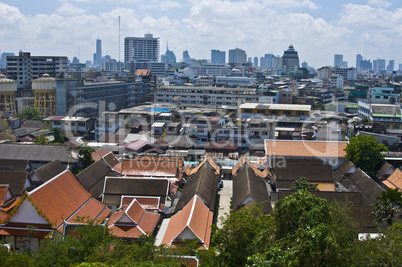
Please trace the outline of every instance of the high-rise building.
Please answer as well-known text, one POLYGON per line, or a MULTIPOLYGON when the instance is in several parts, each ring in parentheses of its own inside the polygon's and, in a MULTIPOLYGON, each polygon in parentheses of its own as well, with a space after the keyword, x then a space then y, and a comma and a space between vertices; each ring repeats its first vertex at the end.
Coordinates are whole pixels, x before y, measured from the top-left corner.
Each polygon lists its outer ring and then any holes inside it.
POLYGON ((361 62, 361 68, 364 69, 368 70, 372 70, 372 62, 369 60, 363 59, 361 62))
POLYGON ((394 70, 394 60, 389 60, 389 63, 387 67, 387 72, 388 72, 392 73, 394 70))
POLYGON ((233 49, 229 50, 229 64, 231 63, 237 65, 241 65, 245 63, 247 63, 247 55, 245 51, 241 49, 237 48, 235 49, 233 49))
POLYGON ((223 65, 226 61, 226 53, 225 51, 215 50, 211 50, 211 63, 223 63, 223 65))
POLYGON ((173 51, 169 50, 169 49, 167 44, 167 49, 165 54, 161 56, 161 62, 164 63, 176 63, 176 57, 173 51))
POLYGON ((19 56, 7 56, 7 76, 12 79, 17 81, 17 87, 21 89, 27 86, 31 83, 31 80, 39 78, 46 74, 52 77, 57 77, 62 73, 67 72, 67 57, 53 56, 31 56, 29 52, 19 52, 19 56))
POLYGON ((259 66, 258 63, 258 57, 254 57, 254 63, 253 61, 254 65, 254 66, 258 67, 259 66))
POLYGON ((290 74, 291 72, 295 72, 298 70, 299 66, 299 59, 297 51, 296 52, 293 46, 294 45, 290 45, 286 51, 284 51, 284 53, 282 57, 282 71, 286 73, 286 74, 290 74))
POLYGON ((341 54, 335 54, 334 57, 334 67, 343 67, 343 55, 341 54))
POLYGON ((363 58, 360 54, 357 54, 356 57, 356 69, 361 69, 362 67, 361 65, 363 58))
POLYGON ((374 72, 379 73, 381 73, 383 69, 384 71, 386 68, 386 60, 384 59, 376 59, 378 60, 373 60, 373 68, 374 72))
POLYGON ((124 60, 126 65, 133 61, 147 61, 158 62, 159 58, 159 38, 154 38, 152 34, 145 34, 145 37, 126 37, 124 47, 124 60))
POLYGON ((96 53, 94 53, 93 58, 94 66, 98 67, 101 66, 102 62, 102 54, 101 41, 102 40, 98 39, 96 41, 96 53))
POLYGON ((307 70, 308 66, 308 63, 306 62, 302 62, 302 68, 306 68, 307 70))

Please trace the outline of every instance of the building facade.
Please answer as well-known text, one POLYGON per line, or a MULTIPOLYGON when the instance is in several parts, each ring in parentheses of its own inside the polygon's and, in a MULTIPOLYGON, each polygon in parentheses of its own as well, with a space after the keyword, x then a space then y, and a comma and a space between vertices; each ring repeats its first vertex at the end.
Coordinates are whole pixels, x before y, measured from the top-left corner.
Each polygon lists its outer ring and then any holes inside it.
POLYGON ((287 74, 293 73, 297 71, 299 67, 299 59, 297 51, 294 49, 293 45, 288 46, 288 50, 284 51, 284 53, 282 57, 282 71, 287 74))
POLYGON ((32 82, 32 89, 34 96, 34 107, 40 111, 41 115, 47 116, 56 115, 56 79, 45 73, 42 78, 34 79, 32 82))
POLYGON ((159 38, 154 38, 152 34, 145 34, 145 37, 126 37, 124 41, 124 60, 127 68, 127 64, 133 61, 149 61, 158 62, 159 58, 160 49, 159 38))
POLYGON ((31 56, 29 52, 20 52, 18 56, 7 56, 7 76, 12 79, 17 81, 17 88, 20 89, 27 87, 31 84, 31 80, 36 79, 41 77, 45 74, 48 74, 52 77, 56 77, 63 73, 67 71, 67 57, 51 56, 31 56))
POLYGON ((241 49, 237 48, 235 49, 233 49, 229 50, 229 64, 241 65, 245 63, 247 63, 247 55, 245 51, 241 49))
POLYGON ((9 113, 9 115, 15 115, 16 113, 15 96, 17 92, 17 83, 15 80, 7 79, 4 75, 0 75, 0 111, 4 113, 9 113))

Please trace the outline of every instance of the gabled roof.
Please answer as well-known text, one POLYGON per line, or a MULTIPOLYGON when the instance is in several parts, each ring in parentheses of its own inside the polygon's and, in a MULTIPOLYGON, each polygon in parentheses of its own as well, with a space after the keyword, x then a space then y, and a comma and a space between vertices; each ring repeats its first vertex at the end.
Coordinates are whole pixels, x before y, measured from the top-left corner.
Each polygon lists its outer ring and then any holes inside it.
POLYGON ((265 213, 272 213, 272 209, 267 189, 266 184, 260 177, 256 175, 254 171, 248 164, 244 164, 242 169, 233 177, 233 209, 236 210, 241 207, 245 205, 244 201, 250 197, 254 203, 262 203, 265 213))
POLYGON ((15 197, 11 189, 8 184, 0 184, 0 211, 4 207, 8 205, 13 201, 15 200, 15 197))
POLYGON ((395 169, 390 163, 386 162, 385 162, 377 173, 376 177, 380 179, 381 180, 383 180, 389 177, 395 170, 395 169))
POLYGON ((350 213, 352 218, 358 223, 358 232, 361 233, 376 233, 380 232, 380 231, 375 223, 375 216, 373 213, 374 210, 372 206, 351 206, 350 209, 351 213, 350 213))
POLYGON ((119 212, 115 212, 108 221, 107 227, 111 230, 112 234, 118 237, 125 238, 138 238, 143 235, 151 235, 155 228, 157 224, 160 217, 159 214, 147 212, 143 206, 134 198, 131 202, 128 207, 119 212))
POLYGON ((0 171, 12 171, 23 172, 27 170, 28 164, 28 160, 23 160, 5 159, 0 159, 0 171))
POLYGON ((211 235, 211 227, 213 218, 213 214, 205 204, 200 200, 198 196, 194 196, 191 200, 185 207, 176 214, 171 217, 164 236, 161 243, 163 244, 170 245, 180 244, 182 241, 182 239, 189 239, 189 233, 194 237, 189 240, 198 240, 198 244, 200 245, 199 249, 208 249, 209 247, 211 235), (185 237, 181 235, 181 234, 185 234, 185 237))
POLYGON ((98 198, 102 195, 104 186, 105 178, 107 176, 118 176, 119 174, 112 170, 110 166, 106 165, 106 164, 102 159, 97 161, 85 169, 76 176, 78 180, 88 192, 91 192, 92 197, 98 198))
POLYGON ((55 160, 35 170, 35 172, 43 182, 46 182, 57 175, 66 170, 66 169, 61 163, 59 160, 55 160))
POLYGON ((26 181, 27 179, 27 173, 25 172, 21 172, 3 171, 5 172, 0 172, 0 184, 8 184, 12 191, 16 196, 20 196, 24 194, 26 181))
POLYGON ((281 167, 276 167, 275 170, 276 181, 294 181, 300 179, 301 176, 305 177, 307 181, 312 183, 317 182, 325 182, 332 183, 334 182, 333 173, 333 169, 331 165, 320 164, 312 165, 298 164, 288 163, 281 167))
POLYGON ((112 205, 120 205, 122 195, 141 196, 159 196, 164 198, 168 195, 169 185, 169 180, 162 178, 153 179, 149 178, 136 178, 114 177, 106 177, 105 182, 103 193, 103 202, 112 205))
POLYGON ((122 163, 122 167, 121 174, 123 175, 141 177, 159 177, 166 178, 164 177, 173 178, 179 178, 178 175, 179 174, 178 169, 178 163, 173 161, 161 161, 153 160, 141 159, 139 160, 124 160, 122 163))
POLYGON ((71 156, 68 150, 68 146, 62 145, 53 145, 17 144, 0 144, 0 159, 25 160, 46 162, 50 162, 56 159, 63 163, 75 163, 77 160, 71 156))
POLYGON ((136 141, 132 141, 124 145, 123 148, 124 148, 136 151, 143 148, 144 147, 150 144, 148 141, 142 140, 134 140, 136 141))
POLYGON ((253 169, 254 173, 260 177, 262 178, 266 178, 268 175, 272 176, 272 174, 266 169, 263 171, 262 171, 258 169, 248 160, 246 156, 243 156, 238 162, 232 169, 232 175, 236 175, 236 174, 241 168, 244 164, 246 164, 253 169))
POLYGON ((357 169, 355 165, 350 161, 349 160, 345 160, 334 172, 334 179, 339 179, 343 178, 346 174, 352 171, 357 169))
POLYGON ((160 206, 160 197, 145 197, 127 196, 122 196, 121 201, 120 208, 122 208, 123 209, 128 207, 134 199, 146 210, 159 210, 160 206))
POLYGON ((346 155, 345 149, 348 143, 339 141, 317 141, 295 140, 276 140, 265 140, 265 151, 267 155, 271 155, 277 157, 281 156, 292 157, 329 157, 334 158, 339 157, 344 158, 346 155))
POLYGON ((342 182, 342 185, 352 192, 360 192, 363 194, 365 203, 363 205, 370 205, 375 202, 377 197, 381 196, 381 192, 386 191, 363 171, 359 168, 355 173, 342 182))
POLYGON ((31 199, 37 208, 39 208, 46 217, 54 226, 58 227, 84 204, 86 203, 91 196, 90 195, 69 170, 65 170, 65 171, 28 193, 29 198, 31 199))
POLYGON ((83 206, 82 206, 66 220, 69 224, 75 223, 79 223, 76 220, 79 218, 83 218, 88 216, 88 217, 92 219, 99 220, 102 222, 107 218, 111 211, 111 210, 107 208, 104 204, 93 198, 89 198, 85 203, 83 206))
POLYGON ((398 168, 397 168, 392 175, 389 176, 387 180, 383 181, 383 184, 387 187, 393 189, 399 189, 399 191, 402 191, 402 171, 398 168))
POLYGON ((180 198, 176 206, 175 212, 176 212, 184 208, 185 204, 186 206, 196 194, 210 210, 213 211, 215 207, 215 202, 217 190, 219 179, 215 173, 215 169, 213 169, 207 164, 203 164, 201 168, 197 172, 192 175, 188 177, 187 181, 184 187, 180 198))
POLYGON ((138 69, 136 70, 134 75, 137 76, 152 76, 152 72, 150 70, 146 69, 138 69))
POLYGON ((188 175, 192 175, 196 173, 202 166, 208 162, 211 167, 215 170, 215 174, 219 175, 220 173, 220 168, 211 157, 207 156, 206 156, 203 161, 198 164, 198 166, 192 169, 186 169, 186 174, 188 175))

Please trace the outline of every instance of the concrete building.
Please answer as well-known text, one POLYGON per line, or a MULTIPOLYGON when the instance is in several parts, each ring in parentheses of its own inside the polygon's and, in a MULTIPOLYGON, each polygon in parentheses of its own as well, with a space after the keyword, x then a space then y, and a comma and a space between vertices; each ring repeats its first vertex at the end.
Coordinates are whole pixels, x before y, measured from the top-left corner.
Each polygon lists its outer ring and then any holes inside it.
POLYGON ((254 84, 257 80, 256 78, 242 77, 233 77, 217 76, 215 82, 215 84, 219 86, 224 85, 238 86, 254 84))
POLYGON ((331 79, 333 73, 332 72, 332 68, 328 66, 325 66, 318 69, 317 70, 317 78, 321 80, 325 80, 327 81, 331 79))
POLYGON ((396 104, 400 102, 400 94, 396 93, 394 93, 394 88, 380 87, 375 87, 370 89, 369 94, 369 98, 371 103, 396 104))
POLYGON ((296 52, 292 44, 288 48, 288 50, 284 51, 284 53, 282 57, 282 71, 286 74, 288 74, 296 72, 299 68, 299 59, 297 51, 296 52))
POLYGON ((47 116, 56 115, 56 80, 54 77, 50 77, 48 74, 44 74, 43 77, 32 80, 32 89, 34 96, 34 107, 40 111, 41 115, 47 116))
POLYGON ((220 63, 225 64, 226 60, 226 53, 225 51, 215 50, 211 50, 211 63, 220 63))
POLYGON ((385 104, 372 104, 362 101, 358 101, 358 115, 361 119, 366 118, 370 119, 372 122, 376 122, 383 123, 387 129, 394 130, 400 130, 402 125, 402 116, 401 109, 399 105, 385 104))
POLYGON ((7 57, 10 56, 15 56, 15 54, 14 53, 10 53, 4 52, 1 54, 0 63, 0 69, 2 69, 6 68, 7 57))
POLYGON ((350 67, 349 68, 343 67, 335 67, 337 68, 333 68, 332 71, 333 74, 338 74, 342 76, 343 76, 343 78, 350 81, 357 80, 357 72, 356 68, 350 67))
POLYGON ((205 105, 222 106, 220 105, 237 106, 238 99, 244 99, 245 102, 252 102, 257 103, 260 95, 257 95, 257 89, 229 88, 205 87, 185 86, 187 87, 177 86, 171 86, 167 87, 161 87, 155 94, 155 103, 171 103, 182 104, 205 105))
POLYGON ((21 89, 30 85, 32 79, 36 79, 41 77, 45 74, 48 74, 52 77, 57 77, 61 74, 67 71, 67 57, 51 56, 31 56, 29 52, 20 52, 18 56, 7 56, 7 76, 12 79, 17 81, 17 88, 21 89))
POLYGON ((98 39, 96 41, 96 53, 94 53, 93 58, 94 66, 96 67, 100 67, 102 63, 102 54, 101 41, 102 40, 98 39))
POLYGON ((231 69, 229 65, 228 64, 220 63, 208 63, 202 62, 198 60, 194 60, 189 68, 193 71, 195 76, 221 76, 230 75, 231 73, 231 69))
POLYGON ((245 51, 241 49, 237 48, 235 49, 233 49, 229 50, 229 64, 240 65, 247 63, 247 55, 245 51))
POLYGON ((373 60, 373 68, 374 72, 379 73, 380 73, 384 70, 386 70, 386 60, 384 59, 376 59, 378 60, 373 60))
POLYGON ((168 69, 168 63, 149 61, 133 61, 126 64, 126 69, 130 71, 131 72, 135 72, 138 70, 147 69, 151 71, 153 75, 157 76, 161 75, 165 75, 168 69))
POLYGON ((334 67, 343 67, 343 55, 341 54, 335 54, 334 57, 334 67))
POLYGON ((330 82, 330 86, 335 87, 339 89, 341 89, 343 86, 344 80, 343 76, 342 76, 339 74, 332 74, 331 77, 330 82))
POLYGON ((15 115, 16 113, 15 97, 17 90, 17 83, 15 80, 7 79, 4 75, 0 75, 0 110, 4 115, 4 113, 8 113, 10 115, 15 115))
POLYGON ((356 56, 356 69, 361 69, 362 67, 362 61, 363 59, 362 55, 358 54, 356 56))
POLYGON ((254 62, 253 63, 255 67, 258 67, 259 66, 258 61, 258 57, 254 57, 254 62))
POLYGON ((145 34, 145 37, 126 37, 124 41, 124 60, 127 68, 128 63, 135 61, 142 60, 149 61, 158 62, 160 49, 159 38, 154 38, 152 34, 145 34))
POLYGON ((274 104, 252 103, 247 103, 239 105, 239 114, 241 114, 241 118, 245 119, 250 118, 256 118, 273 115, 275 116, 279 116, 283 115, 288 116, 296 116, 304 119, 308 116, 311 109, 311 105, 281 104, 274 104))

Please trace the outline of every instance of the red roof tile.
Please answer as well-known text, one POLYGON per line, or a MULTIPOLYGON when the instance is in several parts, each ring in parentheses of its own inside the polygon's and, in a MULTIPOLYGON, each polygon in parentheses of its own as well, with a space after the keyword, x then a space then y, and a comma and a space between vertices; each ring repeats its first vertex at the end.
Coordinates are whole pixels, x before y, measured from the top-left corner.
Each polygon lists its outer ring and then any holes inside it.
POLYGON ((93 198, 90 198, 76 213, 67 220, 68 223, 76 223, 76 219, 80 217, 87 217, 92 220, 97 219, 99 214, 104 213, 110 213, 111 211, 107 208, 106 208, 104 204, 93 198), (106 210, 106 211, 103 210, 107 209, 106 210))
POLYGON ((56 226, 59 226, 84 204, 91 196, 89 192, 86 191, 70 171, 66 170, 57 176, 28 193, 30 198, 34 203, 48 219, 51 222, 56 226))
POLYGON ((138 160, 124 160, 122 164, 122 169, 121 173, 122 175, 142 177, 146 176, 149 177, 176 177, 178 170, 177 163, 173 162, 165 161, 160 161, 138 160))
POLYGON ((389 188, 394 189, 398 188, 401 192, 402 190, 402 172, 398 167, 394 172, 394 173, 389 176, 387 180, 383 181, 384 185, 385 185, 389 188))

